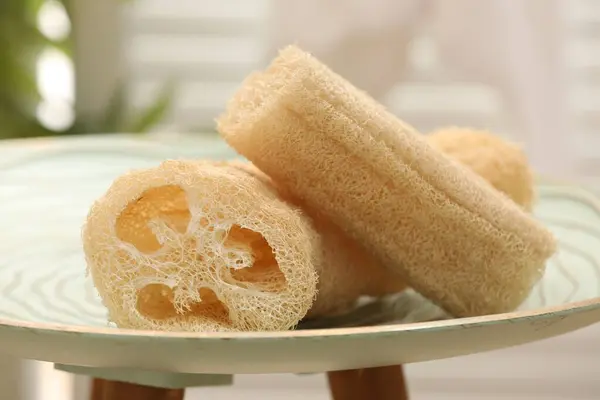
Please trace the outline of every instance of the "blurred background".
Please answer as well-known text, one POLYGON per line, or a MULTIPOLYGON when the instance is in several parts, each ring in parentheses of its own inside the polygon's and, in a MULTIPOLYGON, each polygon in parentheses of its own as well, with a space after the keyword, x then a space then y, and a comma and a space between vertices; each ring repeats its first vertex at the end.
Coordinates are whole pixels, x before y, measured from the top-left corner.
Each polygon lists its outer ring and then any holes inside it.
POLYGON ((523 144, 540 173, 593 178, 594 166, 599 165, 600 89, 600 4, 591 0, 535 0, 524 2, 457 0, 449 3, 438 0, 354 0, 336 4, 336 0, 319 1, 219 0, 102 0, 3 0, 0 10, 0 138, 120 132, 175 132, 214 133, 213 121, 247 73, 265 65, 279 47, 291 43, 299 43, 424 133, 443 125, 463 125, 489 129, 523 144))
MULTIPOLYGON (((388 106, 392 111, 424 133, 447 124, 489 129, 522 144, 540 173, 578 180, 600 189, 600 2, 591 0, 534 0, 523 2, 460 0, 375 0, 369 1, 305 0, 301 2, 289 0, 0 0, 0 139, 125 132, 147 135, 216 135, 213 121, 248 72, 264 66, 280 46, 296 42, 388 106)), ((546 348, 533 345, 530 350, 420 366, 408 370, 418 389, 463 395, 460 386, 476 387, 474 396, 482 399, 486 382, 493 382, 489 393, 503 389, 505 382, 523 382, 524 371, 515 372, 513 364, 527 365, 527 370, 541 371, 548 353, 546 348), (491 369, 482 368, 484 358, 491 369)), ((565 349, 557 362, 575 364, 579 369, 568 377, 547 372, 531 377, 523 398, 536 398, 534 390, 563 391, 568 399, 598 398, 600 387, 583 373, 596 367, 587 353, 594 334, 587 332, 559 340, 552 350, 565 349), (574 388, 556 386, 561 379, 574 388), (554 387, 543 379, 552 375, 554 387)), ((72 392, 73 378, 53 371, 51 364, 29 363, 24 366, 25 375, 15 374, 12 361, 6 361, 5 387, 26 376, 27 399, 80 399, 72 392)), ((266 386, 286 387, 290 383, 299 390, 325 387, 320 379, 288 377, 282 381, 241 379, 252 387, 266 386)))
POLYGON ((591 0, 534 0, 511 5, 501 1, 456 0, 450 3, 437 0, 351 0, 338 7, 335 0, 319 1, 220 0, 179 0, 175 3, 165 0, 4 0, 0 10, 0 121, 2 138, 120 132, 177 132, 214 133, 213 121, 247 73, 265 65, 279 47, 291 43, 299 43, 424 133, 442 125, 463 125, 488 129, 523 143, 540 172, 556 175, 590 175, 599 161, 600 91, 600 4, 591 0))

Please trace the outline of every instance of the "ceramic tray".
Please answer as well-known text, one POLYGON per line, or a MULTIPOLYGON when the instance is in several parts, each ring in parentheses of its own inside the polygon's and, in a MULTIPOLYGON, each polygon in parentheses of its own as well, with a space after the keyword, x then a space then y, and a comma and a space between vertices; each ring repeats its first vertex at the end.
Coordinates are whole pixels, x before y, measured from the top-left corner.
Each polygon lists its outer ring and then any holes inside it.
POLYGON ((209 334, 174 333, 122 330, 107 325, 105 311, 86 276, 80 241, 80 227, 91 202, 104 192, 114 177, 130 168, 150 166, 166 158, 229 158, 233 155, 224 144, 213 138, 178 138, 175 143, 113 135, 72 139, 6 142, 0 145, 0 220, 3 228, 0 234, 0 351, 22 357, 80 366, 112 368, 134 368, 186 373, 239 373, 312 372, 431 360, 501 348, 551 337, 600 321, 600 206, 593 196, 576 187, 546 183, 538 184, 539 201, 534 214, 554 231, 560 242, 560 250, 548 264, 546 275, 517 313, 420 323, 396 324, 378 321, 379 325, 321 329, 306 329, 279 333, 209 334))

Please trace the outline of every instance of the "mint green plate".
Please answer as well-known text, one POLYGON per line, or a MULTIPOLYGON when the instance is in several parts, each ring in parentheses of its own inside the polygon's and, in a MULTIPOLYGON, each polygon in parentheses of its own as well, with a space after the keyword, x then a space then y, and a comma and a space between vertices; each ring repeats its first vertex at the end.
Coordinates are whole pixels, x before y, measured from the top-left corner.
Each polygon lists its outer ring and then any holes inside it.
POLYGON ((497 349, 538 340, 581 328, 600 321, 600 205, 592 195, 575 187, 546 183, 539 184, 539 201, 534 214, 555 232, 560 242, 560 250, 548 264, 546 275, 517 312, 474 318, 387 325, 382 320, 375 326, 301 330, 274 333, 198 334, 123 330, 107 325, 105 312, 91 283, 84 275, 85 267, 80 241, 80 228, 91 202, 103 193, 115 177, 130 168, 151 166, 166 158, 230 158, 236 156, 223 143, 212 137, 179 137, 168 142, 138 137, 113 135, 65 139, 0 142, 0 220, 3 228, 0 235, 0 352, 22 357, 88 367, 147 369, 182 373, 243 373, 312 372, 431 360, 497 349))

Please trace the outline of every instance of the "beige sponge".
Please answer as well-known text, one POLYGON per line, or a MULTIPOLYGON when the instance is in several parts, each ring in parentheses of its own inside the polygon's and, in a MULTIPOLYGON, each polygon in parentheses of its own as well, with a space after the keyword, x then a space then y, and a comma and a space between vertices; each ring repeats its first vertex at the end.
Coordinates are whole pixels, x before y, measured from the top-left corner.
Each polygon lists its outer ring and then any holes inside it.
POLYGON ((199 331, 279 330, 294 327, 311 307, 316 294, 317 274, 314 257, 319 241, 308 221, 299 211, 280 200, 276 193, 257 180, 233 168, 222 168, 207 163, 168 161, 155 168, 133 171, 118 178, 103 197, 93 205, 83 230, 83 243, 89 270, 110 317, 119 327, 146 329, 199 331))
POLYGON ((432 148, 423 136, 399 120, 380 105, 308 54, 293 46, 283 49, 266 71, 250 75, 229 103, 226 112, 218 119, 218 129, 227 142, 283 187, 310 207, 323 213, 415 289, 458 317, 512 311, 524 300, 543 273, 545 262, 555 251, 555 241, 551 233, 506 197, 469 169, 432 148))
POLYGON ((524 152, 519 146, 487 131, 456 127, 449 127, 437 130, 427 136, 429 144, 447 155, 457 160, 487 180, 490 184, 527 210, 531 210, 534 199, 534 176, 524 152))

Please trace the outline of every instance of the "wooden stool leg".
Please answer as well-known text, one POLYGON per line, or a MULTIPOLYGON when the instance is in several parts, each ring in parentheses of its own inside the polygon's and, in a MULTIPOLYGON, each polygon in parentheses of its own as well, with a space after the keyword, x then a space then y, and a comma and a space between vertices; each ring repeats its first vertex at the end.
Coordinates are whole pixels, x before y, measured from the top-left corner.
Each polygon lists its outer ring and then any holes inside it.
POLYGON ((328 372, 329 387, 333 400, 408 400, 408 393, 403 370, 401 365, 394 366, 330 372, 328 372))
POLYGON ((105 381, 101 379, 93 379, 92 381, 91 392, 91 396, 90 400, 103 400, 104 398, 103 393, 103 386, 105 381))
POLYGON ((165 389, 139 385, 128 383, 98 379, 94 379, 92 387, 91 400, 183 400, 184 396, 184 389, 165 389))

